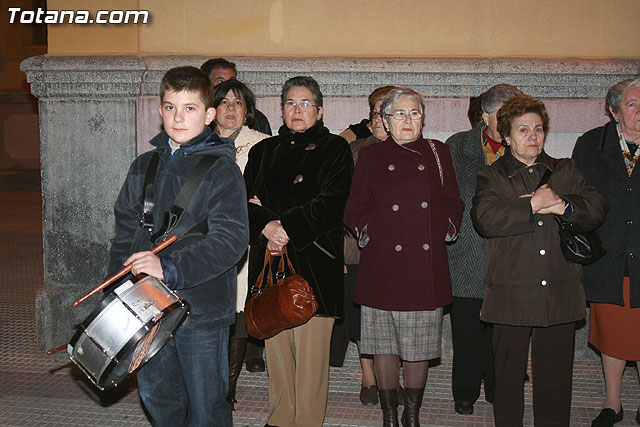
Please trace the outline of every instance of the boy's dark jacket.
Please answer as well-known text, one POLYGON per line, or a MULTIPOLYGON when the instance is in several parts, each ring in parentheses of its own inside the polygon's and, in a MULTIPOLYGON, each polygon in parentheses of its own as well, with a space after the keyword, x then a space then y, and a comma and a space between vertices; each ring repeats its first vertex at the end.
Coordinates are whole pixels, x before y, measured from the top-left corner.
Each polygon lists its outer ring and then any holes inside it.
MULTIPOLYGON (((159 155, 159 164, 155 182, 154 213, 155 232, 162 226, 165 212, 170 209, 191 170, 204 155, 215 155, 218 159, 205 175, 203 180, 191 199, 178 224, 169 234, 177 234, 181 238, 166 249, 159 253, 167 285, 191 305, 190 321, 211 327, 222 327, 233 323, 235 314, 236 286, 236 264, 248 247, 247 200, 242 175, 235 161, 235 148, 233 142, 219 137, 206 128, 201 134, 184 144, 172 156, 168 136, 164 131, 150 141, 159 155), (206 219, 209 231, 204 235, 194 235, 182 238, 191 228, 206 219)), ((140 155, 134 160, 115 204, 115 234, 109 255, 108 273, 112 274, 121 269, 125 260, 133 253, 152 249, 150 233, 139 226, 139 216, 142 211, 142 189, 148 165, 153 155, 152 151, 140 155)))

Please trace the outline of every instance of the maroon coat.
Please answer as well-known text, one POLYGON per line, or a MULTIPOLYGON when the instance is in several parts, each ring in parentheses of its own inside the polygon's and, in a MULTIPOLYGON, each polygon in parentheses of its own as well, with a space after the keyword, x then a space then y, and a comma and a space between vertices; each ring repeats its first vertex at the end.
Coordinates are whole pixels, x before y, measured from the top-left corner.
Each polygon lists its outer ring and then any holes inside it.
POLYGON ((354 172, 351 189, 345 212, 345 222, 358 236, 362 250, 355 297, 356 302, 366 306, 387 310, 406 311, 431 310, 451 303, 452 298, 445 239, 450 227, 459 229, 464 204, 460 197, 448 146, 438 141, 434 141, 442 167, 444 186, 441 182, 438 165, 428 141, 422 138, 414 142, 400 145, 390 138, 385 141, 362 149, 354 172))

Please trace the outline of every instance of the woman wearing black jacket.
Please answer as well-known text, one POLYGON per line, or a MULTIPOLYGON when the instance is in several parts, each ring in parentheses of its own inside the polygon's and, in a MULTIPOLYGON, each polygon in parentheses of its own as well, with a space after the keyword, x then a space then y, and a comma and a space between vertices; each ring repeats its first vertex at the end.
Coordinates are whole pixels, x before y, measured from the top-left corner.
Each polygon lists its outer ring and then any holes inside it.
POLYGON ((353 162, 350 148, 344 139, 329 132, 322 122, 322 95, 316 81, 312 77, 299 76, 288 80, 282 90, 281 100, 284 123, 277 136, 265 139, 252 147, 244 173, 249 205, 250 240, 249 265, 249 284, 254 283, 263 266, 265 248, 271 251, 280 251, 286 246, 296 272, 306 279, 312 288, 318 303, 317 314, 304 324, 281 332, 265 341, 269 378, 269 393, 270 411, 268 424, 283 426, 322 426, 328 394, 329 346, 334 320, 343 315, 343 259, 344 231, 342 218, 350 186, 353 162))
MULTIPOLYGON (((639 152, 636 147, 640 140, 640 77, 623 81, 611 87, 606 98, 606 112, 612 120, 606 125, 589 131, 579 138, 573 152, 573 156, 579 169, 585 177, 604 197, 609 207, 609 212, 604 222, 597 230, 606 250, 605 255, 595 263, 584 267, 584 283, 587 300, 591 302, 589 342, 601 352, 606 386, 606 397, 600 413, 591 426, 611 426, 623 419, 623 410, 620 402, 621 384, 626 361, 640 361, 640 271, 638 260, 640 253, 640 173, 635 168, 639 152)), ((636 411, 636 420, 640 425, 640 411, 636 411)))

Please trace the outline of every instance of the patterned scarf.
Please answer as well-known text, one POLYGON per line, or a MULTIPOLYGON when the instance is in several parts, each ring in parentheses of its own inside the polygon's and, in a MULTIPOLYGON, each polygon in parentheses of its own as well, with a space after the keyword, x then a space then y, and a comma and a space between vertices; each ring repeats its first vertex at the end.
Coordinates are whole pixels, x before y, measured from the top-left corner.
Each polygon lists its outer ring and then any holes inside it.
POLYGON ((619 122, 616 122, 616 127, 619 138, 621 150, 622 150, 623 158, 629 177, 631 175, 639 156, 637 149, 635 153, 631 153, 628 145, 622 133, 619 122))
POLYGON ((499 158, 504 155, 505 151, 505 147, 503 146, 496 152, 494 153, 492 148, 485 134, 486 126, 483 125, 481 132, 481 144, 483 153, 484 163, 486 165, 490 165, 494 162, 499 158))

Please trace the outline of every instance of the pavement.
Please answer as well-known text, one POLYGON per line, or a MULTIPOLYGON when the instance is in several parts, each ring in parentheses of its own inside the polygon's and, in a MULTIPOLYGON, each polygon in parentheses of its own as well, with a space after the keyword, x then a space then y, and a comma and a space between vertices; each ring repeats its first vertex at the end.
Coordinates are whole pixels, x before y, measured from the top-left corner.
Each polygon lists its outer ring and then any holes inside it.
MULTIPOLYGON (((38 171, 0 171, 0 292, 0 413, 0 426, 150 426, 149 421, 139 400, 135 378, 129 378, 114 390, 101 392, 91 384, 63 352, 49 356, 36 349, 35 310, 35 294, 43 285, 42 242, 42 203, 38 171)), ((381 426, 381 411, 379 405, 366 407, 359 402, 360 379, 361 375, 355 345, 350 345, 344 367, 331 369, 328 405, 324 426, 381 426)), ((455 413, 451 389, 451 358, 443 357, 430 368, 421 415, 421 426, 493 426, 492 406, 480 396, 472 416, 462 416, 455 413)), ((574 372, 571 426, 589 426, 591 421, 599 412, 604 395, 604 384, 601 366, 596 362, 575 362, 574 372)), ((234 426, 263 426, 268 413, 268 373, 250 373, 244 370, 239 378, 234 426)), ((626 411, 624 420, 617 427, 636 426, 635 415, 640 397, 636 367, 627 366, 623 380, 622 403, 626 411)), ((531 384, 526 384, 524 426, 533 426, 531 402, 531 384)))

